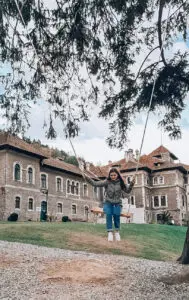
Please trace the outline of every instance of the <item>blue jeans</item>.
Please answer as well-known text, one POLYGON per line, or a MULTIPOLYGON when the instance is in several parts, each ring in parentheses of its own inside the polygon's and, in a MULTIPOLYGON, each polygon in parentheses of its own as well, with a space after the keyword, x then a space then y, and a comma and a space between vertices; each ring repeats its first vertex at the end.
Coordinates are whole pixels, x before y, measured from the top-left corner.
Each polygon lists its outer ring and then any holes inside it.
POLYGON ((120 217, 122 206, 121 208, 120 204, 109 203, 105 203, 103 207, 103 211, 106 215, 106 225, 107 231, 112 231, 112 218, 114 222, 114 226, 116 230, 119 230, 120 228, 120 217))

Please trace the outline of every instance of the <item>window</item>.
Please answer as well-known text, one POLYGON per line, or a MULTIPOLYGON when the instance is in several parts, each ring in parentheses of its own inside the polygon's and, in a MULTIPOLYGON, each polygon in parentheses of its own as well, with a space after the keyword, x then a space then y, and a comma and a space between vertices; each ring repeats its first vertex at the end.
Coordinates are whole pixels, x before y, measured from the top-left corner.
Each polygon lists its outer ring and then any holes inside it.
POLYGON ((77 209, 75 204, 73 204, 72 207, 72 215, 76 214, 77 213, 77 209))
POLYGON ((154 196, 153 201, 153 207, 167 207, 167 196, 165 195, 160 195, 158 196, 154 196))
POLYGON ((153 183, 154 185, 158 184, 158 177, 156 176, 157 177, 153 177, 153 183))
POLYGON ((161 196, 161 206, 167 206, 166 203, 166 196, 161 196))
POLYGON ((159 197, 158 196, 154 196, 154 207, 159 207, 159 197))
POLYGON ((134 196, 130 196, 130 201, 131 205, 135 205, 135 197, 134 196))
POLYGON ((30 166, 28 169, 28 183, 32 184, 33 182, 33 170, 30 166))
POLYGON ((16 197, 15 200, 15 209, 20 209, 20 197, 16 197))
POLYGON ((17 181, 21 180, 21 168, 19 164, 17 164, 19 163, 15 164, 14 169, 14 179, 17 181))
POLYGON ((58 213, 62 213, 63 211, 63 207, 62 203, 58 203, 57 206, 58 213))
POLYGON ((164 177, 163 176, 159 176, 158 180, 159 178, 159 184, 164 184, 164 177))
POLYGON ((75 187, 76 195, 79 195, 79 183, 77 182, 75 187))
POLYGON ((88 196, 88 185, 87 184, 83 184, 83 196, 86 197, 88 196))
POLYGON ((29 210, 33 210, 34 206, 33 208, 33 199, 31 198, 29 198, 28 207, 29 210))
POLYGON ((47 178, 46 174, 41 174, 41 188, 47 189, 45 188, 47 188, 47 178))
POLYGON ((87 216, 88 216, 89 211, 89 207, 87 206, 85 206, 84 209, 84 215, 87 216))
POLYGON ((67 192, 69 195, 70 191, 70 180, 67 180, 67 192))
POLYGON ((155 185, 160 184, 164 184, 164 177, 162 176, 157 176, 153 177, 153 184, 155 185))
POLYGON ((71 188, 71 193, 74 194, 75 190, 75 185, 74 181, 72 181, 71 188))
POLYGON ((56 180, 56 189, 59 193, 62 189, 62 179, 59 177, 57 177, 56 180))
POLYGON ((128 200, 128 204, 133 205, 135 205, 135 196, 130 196, 128 200))
POLYGON ((79 195, 80 191, 80 189, 79 182, 75 182, 75 181, 70 182, 70 180, 67 180, 67 193, 70 194, 70 193, 74 195, 75 193, 75 195, 79 195))
POLYGON ((182 196, 182 205, 184 208, 185 204, 185 198, 183 194, 182 196))

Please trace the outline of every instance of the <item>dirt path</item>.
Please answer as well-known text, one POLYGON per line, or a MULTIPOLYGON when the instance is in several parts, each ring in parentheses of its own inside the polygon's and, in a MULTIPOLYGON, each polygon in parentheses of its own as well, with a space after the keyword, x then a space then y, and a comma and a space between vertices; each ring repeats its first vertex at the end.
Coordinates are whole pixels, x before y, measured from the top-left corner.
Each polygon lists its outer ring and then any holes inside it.
POLYGON ((175 263, 159 262, 133 258, 125 256, 95 254, 82 252, 70 251, 24 244, 4 242, 0 241, 0 299, 7 300, 45 300, 49 299, 74 300, 101 300, 105 299, 134 300, 138 299, 143 300, 163 299, 170 300, 189 299, 189 267, 179 265, 175 263))

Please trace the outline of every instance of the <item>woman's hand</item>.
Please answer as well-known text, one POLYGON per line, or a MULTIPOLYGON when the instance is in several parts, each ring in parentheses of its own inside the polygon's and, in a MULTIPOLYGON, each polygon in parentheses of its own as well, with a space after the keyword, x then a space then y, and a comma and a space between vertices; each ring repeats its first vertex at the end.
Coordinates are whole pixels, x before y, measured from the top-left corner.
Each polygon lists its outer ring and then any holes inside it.
POLYGON ((133 185, 133 187, 136 181, 136 176, 133 176, 131 183, 133 185))

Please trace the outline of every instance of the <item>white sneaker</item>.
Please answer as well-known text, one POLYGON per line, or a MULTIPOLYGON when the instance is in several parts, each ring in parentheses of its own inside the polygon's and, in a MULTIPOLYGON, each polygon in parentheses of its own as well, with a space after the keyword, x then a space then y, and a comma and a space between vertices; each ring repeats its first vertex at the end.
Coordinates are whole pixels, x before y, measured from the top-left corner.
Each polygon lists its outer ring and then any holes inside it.
POLYGON ((109 242, 113 242, 113 234, 110 230, 110 232, 108 232, 108 240, 109 242))
POLYGON ((120 241, 121 240, 119 232, 115 232, 115 237, 116 241, 120 241))

